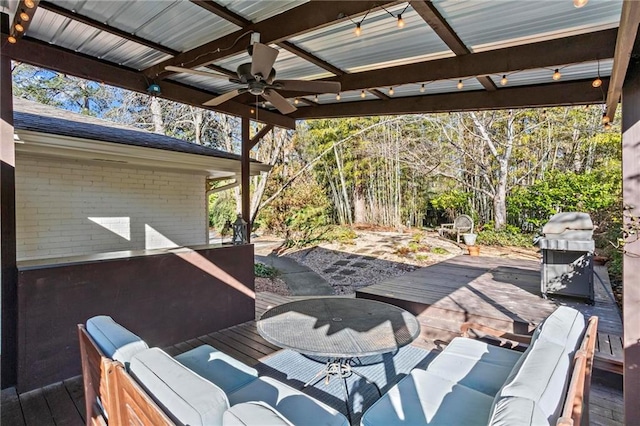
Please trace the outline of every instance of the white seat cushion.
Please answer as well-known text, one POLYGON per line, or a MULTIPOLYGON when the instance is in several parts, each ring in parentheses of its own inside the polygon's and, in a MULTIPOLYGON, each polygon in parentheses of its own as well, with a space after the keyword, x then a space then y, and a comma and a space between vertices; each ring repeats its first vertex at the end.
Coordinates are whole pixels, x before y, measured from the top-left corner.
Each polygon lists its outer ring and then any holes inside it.
POLYGON ((131 358, 138 353, 144 350, 148 349, 148 345, 138 336, 114 321, 110 316, 95 316, 86 321, 86 330, 107 357, 122 363, 128 368, 131 358))
POLYGON ((254 380, 259 376, 256 370, 239 361, 208 345, 203 345, 176 356, 175 359, 188 368, 221 388, 227 394, 232 392, 254 380))
POLYGON ((218 425, 222 423, 223 413, 230 407, 225 394, 220 388, 192 371, 158 348, 152 348, 139 353, 131 359, 130 368, 131 374, 172 420, 179 424, 195 426, 200 425, 218 425))
POLYGON ((260 402, 254 401, 235 405, 223 413, 223 426, 294 426, 276 410, 272 407, 260 402))

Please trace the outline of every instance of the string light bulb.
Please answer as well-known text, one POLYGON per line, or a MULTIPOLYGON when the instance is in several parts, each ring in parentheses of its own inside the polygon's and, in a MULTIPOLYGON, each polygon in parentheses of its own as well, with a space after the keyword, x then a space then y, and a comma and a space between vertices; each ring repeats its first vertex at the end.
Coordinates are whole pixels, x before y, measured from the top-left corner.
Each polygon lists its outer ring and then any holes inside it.
POLYGON ((35 7, 35 4, 33 0, 24 0, 24 5, 29 9, 31 9, 35 7))
POLYGON ((24 10, 21 10, 20 14, 19 15, 20 19, 25 22, 29 21, 30 17, 24 10))
POLYGON ((556 81, 560 80, 561 76, 562 76, 560 72, 559 73, 559 69, 555 69, 553 74, 552 77, 553 80, 556 81))
POLYGON ((463 82, 461 81, 463 80, 459 80, 457 84, 457 88, 460 89, 462 89, 464 86, 463 82))
POLYGON ((337 93, 336 98, 337 102, 338 101, 342 98, 341 97, 340 93, 337 93))
POLYGON ((16 23, 14 27, 14 29, 18 32, 24 32, 24 26, 22 24, 18 23, 16 23))
POLYGON ((505 75, 503 75, 501 81, 500 79, 500 83, 502 86, 506 86, 508 82, 507 76, 505 75))
POLYGON ((607 113, 604 113, 602 119, 602 124, 603 124, 607 125, 606 124, 610 123, 610 117, 605 114, 607 113))
POLYGON ((405 22, 402 17, 402 14, 398 14, 397 19, 397 26, 400 30, 401 29, 405 27, 405 22))
POLYGON ((253 114, 255 113, 255 109, 251 108, 253 109, 250 109, 250 113, 253 114))
POLYGON ((360 94, 360 98, 364 99, 366 96, 366 94, 364 90, 362 90, 360 94))
POLYGON ((612 127, 613 126, 609 123, 607 123, 604 125, 604 129, 606 130, 610 130, 612 127))
POLYGON ((420 90, 419 88, 420 93, 424 93, 425 91, 425 85, 424 83, 422 84, 421 85, 420 90))
POLYGON ((389 91, 388 92, 390 96, 393 96, 395 92, 393 88, 394 87, 390 87, 389 91))
POLYGON ((314 97, 314 100, 317 104, 318 102, 318 97, 317 93, 314 97))
POLYGON ((587 4, 588 2, 588 0, 573 0, 574 7, 577 8, 581 8, 587 4))
POLYGON ((299 99, 297 98, 294 99, 294 104, 297 105, 299 104, 299 99))
POLYGON ((361 23, 356 23, 356 27, 354 31, 355 36, 357 37, 361 36, 362 32, 361 23))
POLYGON ((602 81, 599 76, 592 82, 592 87, 597 88, 601 86, 602 85, 602 81))
POLYGON ((11 44, 15 44, 17 42, 17 38, 15 36, 11 35, 10 34, 7 38, 7 41, 11 44))

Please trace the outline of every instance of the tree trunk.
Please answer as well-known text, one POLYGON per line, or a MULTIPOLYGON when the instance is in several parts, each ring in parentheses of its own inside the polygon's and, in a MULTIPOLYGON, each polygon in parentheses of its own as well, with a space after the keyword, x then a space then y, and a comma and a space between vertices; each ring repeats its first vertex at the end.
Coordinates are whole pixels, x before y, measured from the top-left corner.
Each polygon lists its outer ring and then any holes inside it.
POLYGON ((160 134, 165 134, 165 128, 163 120, 162 108, 159 101, 157 97, 151 97, 151 103, 150 107, 152 115, 152 119, 154 127, 154 132, 160 134))

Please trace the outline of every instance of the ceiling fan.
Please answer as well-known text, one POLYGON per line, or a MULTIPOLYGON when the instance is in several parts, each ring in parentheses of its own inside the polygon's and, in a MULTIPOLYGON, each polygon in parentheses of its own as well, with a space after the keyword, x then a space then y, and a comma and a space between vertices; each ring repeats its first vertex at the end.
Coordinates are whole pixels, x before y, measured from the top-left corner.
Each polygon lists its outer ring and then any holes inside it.
POLYGON ((222 94, 204 103, 207 106, 217 106, 243 93, 249 93, 256 96, 260 95, 283 114, 289 114, 297 109, 275 90, 277 89, 317 93, 338 93, 341 88, 341 83, 337 82, 294 80, 275 80, 276 71, 273 67, 279 51, 264 44, 259 43, 259 34, 253 32, 251 45, 247 49, 252 58, 251 63, 244 63, 238 66, 237 71, 238 78, 230 78, 226 75, 174 66, 166 66, 165 70, 195 75, 226 79, 230 82, 245 86, 222 94))

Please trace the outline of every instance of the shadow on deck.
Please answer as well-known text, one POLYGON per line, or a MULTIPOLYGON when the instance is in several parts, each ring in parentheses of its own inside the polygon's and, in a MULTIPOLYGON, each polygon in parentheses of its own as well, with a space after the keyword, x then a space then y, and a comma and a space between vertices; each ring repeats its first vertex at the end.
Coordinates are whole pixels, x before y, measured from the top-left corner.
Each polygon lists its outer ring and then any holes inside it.
MULTIPOLYGON (((519 330, 524 327, 529 330, 555 309, 556 304, 567 304, 577 308, 588 315, 595 314, 600 316, 603 326, 599 331, 601 336, 609 336, 621 329, 619 314, 606 304, 614 302, 607 295, 606 270, 598 269, 597 274, 604 279, 596 282, 596 305, 588 306, 575 301, 545 300, 538 296, 539 265, 535 262, 501 259, 458 257, 442 263, 410 273, 358 291, 358 297, 365 295, 403 306, 418 315, 424 331, 442 326, 443 321, 455 322, 462 320, 494 321, 494 325, 507 325, 519 330), (447 317, 437 319, 427 313, 447 317)), ((19 395, 11 388, 2 391, 1 425, 83 425, 85 417, 81 377, 75 377, 55 384, 19 395)), ((164 348, 169 354, 176 355, 204 344, 210 345, 249 365, 256 366, 281 350, 258 335, 254 320, 164 348)), ((622 425, 623 407, 621 376, 608 374, 595 370, 590 396, 590 420, 593 425, 622 425)), ((256 319, 269 308, 297 298, 259 292, 256 304, 256 319)), ((412 345, 428 350, 437 348, 434 339, 423 333, 412 345)), ((600 343, 600 352, 606 345, 610 352, 614 344, 603 339, 600 343)), ((453 334, 454 330, 443 330, 453 334)))

